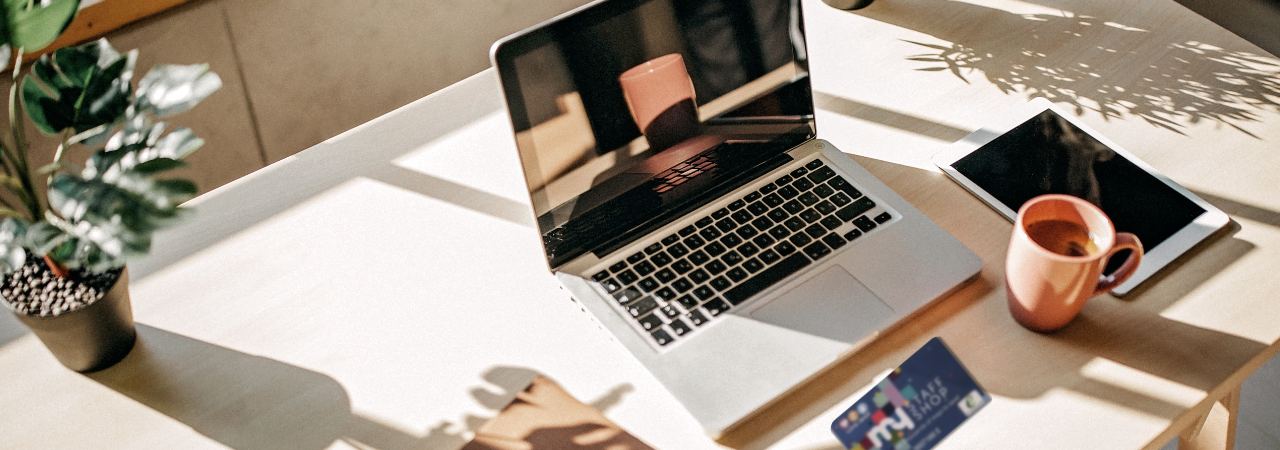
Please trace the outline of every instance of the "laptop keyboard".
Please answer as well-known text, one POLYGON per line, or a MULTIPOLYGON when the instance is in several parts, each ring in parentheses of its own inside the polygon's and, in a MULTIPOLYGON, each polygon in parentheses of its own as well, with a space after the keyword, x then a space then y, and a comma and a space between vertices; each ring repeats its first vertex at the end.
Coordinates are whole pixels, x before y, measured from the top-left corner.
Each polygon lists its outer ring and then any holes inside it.
POLYGON ((753 296, 892 219, 891 213, 867 214, 877 205, 818 158, 768 184, 631 255, 609 262, 607 268, 591 276, 618 302, 622 310, 637 323, 658 347, 666 346, 708 324, 753 296))

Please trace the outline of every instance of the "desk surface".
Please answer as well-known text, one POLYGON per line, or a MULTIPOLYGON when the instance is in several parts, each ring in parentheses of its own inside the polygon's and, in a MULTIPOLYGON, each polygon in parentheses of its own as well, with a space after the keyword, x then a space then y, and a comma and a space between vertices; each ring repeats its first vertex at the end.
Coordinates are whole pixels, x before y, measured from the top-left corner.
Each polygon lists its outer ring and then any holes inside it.
POLYGON ((935 336, 942 336, 993 396, 993 402, 939 448, 981 448, 998 441, 1010 448, 1152 448, 1165 444, 1276 352, 1280 338, 1280 277, 1280 202, 1273 174, 1280 162, 1280 61, 1169 0, 970 0, 881 0, 859 12, 843 12, 805 0, 820 135, 847 151, 985 260, 981 279, 839 364, 715 444, 655 380, 558 288, 542 259, 493 73, 478 75, 196 199, 197 219, 159 236, 155 254, 131 266, 133 300, 141 341, 119 366, 86 377, 64 370, 13 317, 0 316, 0 448, 456 448, 537 373, 545 373, 656 448, 840 448, 826 427, 857 391, 935 336), (1046 336, 1023 330, 1008 315, 1002 286, 1003 260, 1010 224, 927 164, 929 155, 1032 96, 1047 97, 1234 217, 1232 228, 1124 300, 1106 296, 1092 300, 1079 319, 1062 332, 1046 336))

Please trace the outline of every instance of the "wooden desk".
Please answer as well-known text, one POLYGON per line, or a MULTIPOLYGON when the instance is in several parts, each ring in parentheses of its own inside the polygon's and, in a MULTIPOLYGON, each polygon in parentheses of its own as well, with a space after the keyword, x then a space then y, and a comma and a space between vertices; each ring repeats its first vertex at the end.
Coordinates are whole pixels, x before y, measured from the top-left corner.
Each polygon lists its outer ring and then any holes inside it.
MULTIPOLYGON (((1006 1, 881 0, 859 13, 842 12, 805 0, 820 134, 848 152, 985 259, 982 279, 851 357, 724 438, 721 444, 740 448, 839 449, 827 427, 857 391, 935 336, 942 336, 995 398, 990 405, 942 443, 947 448, 1155 448, 1197 424, 1219 398, 1231 399, 1243 379, 1280 350, 1280 303, 1274 302, 1280 249, 1280 197, 1273 172, 1280 164, 1280 61, 1168 0, 1006 1), (1031 96, 1045 96, 1078 111, 1086 122, 1232 215, 1233 228, 1126 299, 1099 297, 1063 332, 1047 336, 1023 330, 1009 318, 1001 285, 1009 223, 928 165, 929 155, 1031 96)), ((644 369, 574 304, 545 271, 494 77, 487 71, 194 200, 198 218, 159 237, 156 254, 130 267, 140 344, 120 366, 86 377, 64 370, 14 318, 0 317, 0 448, 457 448, 537 373, 548 375, 656 448, 719 448, 644 369)))

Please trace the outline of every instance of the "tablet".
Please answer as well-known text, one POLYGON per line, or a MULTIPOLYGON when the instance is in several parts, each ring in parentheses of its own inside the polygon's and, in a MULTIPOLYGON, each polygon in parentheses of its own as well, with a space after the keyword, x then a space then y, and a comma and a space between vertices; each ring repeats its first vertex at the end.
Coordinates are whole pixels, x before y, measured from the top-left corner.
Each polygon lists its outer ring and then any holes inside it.
MULTIPOLYGON (((1229 217, 1219 210, 1044 99, 1036 98, 1020 110, 1012 111, 990 127, 984 127, 935 155, 932 161, 956 181, 1012 222, 1022 204, 1035 196, 1052 193, 1075 195, 1099 206, 1111 219, 1117 231, 1135 233, 1145 248, 1144 259, 1132 277, 1112 292, 1116 295, 1124 295, 1191 248, 1227 224, 1229 217)), ((1123 255, 1117 255, 1107 269, 1108 273, 1124 261, 1123 255)))

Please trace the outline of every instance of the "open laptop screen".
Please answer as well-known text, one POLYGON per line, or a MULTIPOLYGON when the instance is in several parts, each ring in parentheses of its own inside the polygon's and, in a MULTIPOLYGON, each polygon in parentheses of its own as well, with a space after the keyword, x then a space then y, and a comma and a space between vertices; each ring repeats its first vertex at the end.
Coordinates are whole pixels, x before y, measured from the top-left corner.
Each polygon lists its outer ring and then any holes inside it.
POLYGON ((552 268, 585 252, 619 247, 648 229, 656 228, 750 178, 793 146, 816 135, 798 0, 609 0, 496 44, 493 57, 502 81, 533 206, 552 268))

